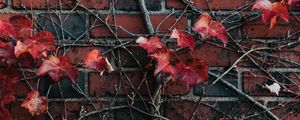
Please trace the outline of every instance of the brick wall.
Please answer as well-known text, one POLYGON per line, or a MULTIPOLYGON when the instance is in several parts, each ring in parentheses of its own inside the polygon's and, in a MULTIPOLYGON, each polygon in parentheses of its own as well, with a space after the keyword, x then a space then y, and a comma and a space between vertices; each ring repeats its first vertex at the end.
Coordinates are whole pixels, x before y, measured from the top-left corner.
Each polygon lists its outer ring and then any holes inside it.
MULTIPOLYGON (((80 112, 82 108, 88 112, 93 111, 92 101, 97 109, 109 108, 113 106, 128 105, 131 100, 132 94, 136 95, 132 105, 144 111, 150 111, 149 96, 154 93, 157 88, 157 83, 151 69, 145 76, 139 67, 147 67, 150 60, 145 51, 132 42, 126 45, 126 49, 122 47, 113 48, 122 42, 133 41, 139 36, 148 36, 147 28, 136 0, 80 0, 80 5, 74 0, 0 0, 0 20, 6 20, 11 16, 18 14, 30 17, 34 22, 35 31, 44 30, 49 31, 56 35, 60 54, 65 54, 73 64, 78 66, 80 73, 77 84, 82 91, 79 91, 66 80, 52 86, 45 78, 38 81, 34 74, 34 70, 25 69, 25 75, 32 86, 40 91, 42 95, 49 95, 49 114, 55 119, 76 119, 80 117, 80 112), (102 75, 82 68, 82 62, 87 52, 92 49, 91 42, 102 52, 109 51, 105 54, 110 60, 118 71, 102 75)), ((211 76, 207 81, 194 87, 191 92, 186 91, 186 86, 180 83, 169 83, 163 87, 162 92, 161 115, 170 119, 189 119, 199 98, 203 96, 201 103, 195 112, 195 119, 218 119, 231 117, 233 119, 268 119, 264 112, 247 100, 241 97, 220 83, 213 86, 208 92, 203 93, 215 78, 211 76)), ((253 0, 207 0, 194 0, 194 8, 212 13, 219 19, 227 19, 224 23, 234 41, 247 51, 251 48, 265 46, 273 48, 298 41, 299 34, 291 35, 300 31, 300 4, 291 8, 290 19, 289 23, 280 20, 273 30, 269 32, 269 27, 263 24, 259 13, 251 11, 249 7, 253 0), (288 35, 290 39, 285 39, 288 35)), ((282 90, 278 96, 267 89, 264 85, 273 83, 269 76, 252 63, 250 59, 245 58, 238 63, 235 68, 222 78, 227 81, 268 108, 279 118, 295 120, 300 118, 300 108, 299 99, 294 95, 282 90)), ((287 86, 300 86, 300 51, 298 43, 275 51, 263 51, 264 53, 251 54, 255 61, 275 79, 287 86)), ((184 11, 187 4, 179 0, 145 0, 147 8, 150 12, 150 19, 158 35, 170 34, 170 27, 174 27, 191 32, 191 26, 200 13, 188 9, 184 11)), ((243 54, 231 39, 227 48, 220 47, 221 43, 217 41, 211 41, 199 42, 193 52, 194 57, 204 59, 209 65, 209 71, 221 75, 225 71, 243 54)), ((16 120, 39 119, 51 119, 48 115, 32 116, 19 104, 30 90, 26 82, 23 81, 14 86, 17 92, 17 100, 9 106, 11 113, 16 120)), ((143 119, 150 119, 150 117, 134 109, 123 109, 109 110, 100 114, 110 119, 123 120, 134 118, 138 120, 143 119)), ((99 119, 98 115, 88 116, 88 119, 99 119)), ((164 40, 169 45, 175 44, 173 40, 164 40)))

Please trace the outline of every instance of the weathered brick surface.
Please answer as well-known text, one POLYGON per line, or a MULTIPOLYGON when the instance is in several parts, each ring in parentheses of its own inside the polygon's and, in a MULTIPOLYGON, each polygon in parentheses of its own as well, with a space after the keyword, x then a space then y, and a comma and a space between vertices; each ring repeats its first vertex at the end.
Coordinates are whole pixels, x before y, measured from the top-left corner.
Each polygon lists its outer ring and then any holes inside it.
MULTIPOLYGON (((209 85, 216 79, 211 77, 209 78, 208 78, 207 82, 198 85, 194 87, 194 94, 197 95, 201 96, 202 95, 205 93, 205 95, 210 96, 235 96, 230 90, 225 87, 220 83, 216 83, 213 87, 208 90, 210 91, 205 91, 207 90, 209 85)), ((237 76, 233 75, 228 75, 223 77, 223 79, 227 81, 233 85, 237 88, 238 88, 238 81, 237 76)), ((210 71, 213 72, 216 74, 221 74, 221 72, 215 71, 210 71)))
MULTIPOLYGON (((137 1, 129 0, 131 1, 125 0, 120 0, 116 1, 115 5, 116 9, 121 10, 129 11, 133 11, 140 10, 140 9, 139 5, 137 1)), ((148 10, 155 11, 161 10, 162 6, 161 5, 161 1, 163 0, 145 0, 145 3, 148 10)))
MULTIPOLYGON (((289 20, 289 24, 284 21, 280 19, 278 21, 274 28, 271 30, 269 30, 269 25, 265 25, 262 20, 263 19, 259 18, 253 21, 246 23, 243 27, 242 32, 244 37, 247 38, 282 38, 287 36, 288 34, 293 33, 299 30, 300 24, 295 17, 291 16, 290 16, 289 20)), ((297 17, 299 18, 298 15, 297 17)))
POLYGON ((40 30, 44 30, 52 32, 57 38, 58 40, 62 40, 62 39, 66 40, 70 39, 74 40, 78 39, 82 39, 87 35, 85 35, 87 27, 86 26, 86 18, 85 14, 64 14, 59 17, 57 15, 53 14, 40 14, 39 18, 38 19, 39 26, 38 26, 40 30))
POLYGON ((18 9, 75 9, 73 8, 82 9, 87 9, 85 8, 92 9, 108 9, 109 7, 109 0, 80 0, 80 6, 76 1, 70 0, 52 0, 48 2, 46 1, 48 0, 13 0, 13 8, 18 9))
POLYGON ((268 105, 270 108, 273 108, 272 112, 280 118, 286 120, 296 120, 300 118, 300 112, 299 110, 300 104, 296 102, 291 102, 282 106, 281 103, 277 102, 272 102, 268 103, 268 105))
MULTIPOLYGON (((110 24, 115 24, 115 27, 111 26, 112 29, 116 31, 116 35, 120 37, 132 37, 136 35, 137 34, 147 34, 148 32, 143 19, 142 15, 130 14, 126 15, 116 15, 114 19, 110 17, 112 17, 113 16, 105 17, 105 18, 110 24)), ((152 23, 155 30, 157 29, 156 33, 157 32, 162 33, 170 32, 169 28, 173 26, 179 29, 183 29, 187 28, 187 17, 185 16, 181 17, 177 23, 176 22, 175 17, 176 19, 176 16, 172 16, 167 18, 166 19, 167 15, 151 15, 150 18, 152 23)), ((103 23, 98 20, 95 28, 91 30, 91 36, 96 37, 113 37, 113 36, 108 29, 103 23)), ((91 23, 95 23, 93 18, 91 23)))
MULTIPOLYGON (((274 83, 272 80, 268 79, 269 77, 269 76, 261 72, 249 71, 251 72, 245 72, 243 76, 243 84, 244 92, 250 95, 263 96, 278 96, 274 93, 271 93, 267 87, 266 86, 266 85, 270 85, 274 83)), ((292 76, 299 74, 298 73, 288 72, 284 73, 280 72, 283 75, 279 75, 279 72, 275 72, 271 72, 271 75, 277 80, 281 83, 283 83, 287 85, 288 86, 293 86, 294 83, 299 84, 299 79, 298 79, 292 76)), ((290 94, 282 90, 279 92, 279 96, 288 96, 292 94, 290 94)))
POLYGON ((127 73, 126 72, 127 76, 122 75, 122 77, 120 77, 119 73, 114 72, 107 75, 102 75, 102 76, 98 73, 90 73, 89 76, 89 92, 90 96, 96 96, 94 97, 105 96, 110 96, 114 95, 118 93, 118 95, 130 95, 131 93, 135 93, 137 92, 142 95, 149 95, 149 93, 153 93, 155 89, 155 79, 150 75, 154 73, 148 73, 150 77, 147 77, 145 80, 143 79, 144 75, 139 72, 131 72, 127 73), (127 80, 126 76, 127 77, 129 78, 127 80))
MULTIPOLYGON (((233 102, 229 101, 227 102, 203 102, 195 112, 194 120, 195 119, 222 119, 220 118, 229 119, 240 119, 256 112, 258 110, 255 108, 250 106, 252 105, 246 102, 233 102), (218 110, 223 111, 224 111, 225 114, 218 112, 218 110), (212 105, 213 106, 215 107, 213 109, 212 105), (235 118, 231 118, 229 117, 234 117, 235 118)), ((196 106, 196 103, 192 102, 185 101, 181 101, 179 102, 168 102, 165 109, 166 111, 166 116, 171 119, 175 119, 186 120, 190 119, 191 114, 189 113, 193 112, 193 107, 185 107, 188 106, 196 106)), ((255 119, 262 119, 266 117, 262 116, 263 115, 258 115, 253 118, 255 119)))
POLYGON ((13 5, 13 8, 22 9, 27 8, 32 9, 30 8, 35 9, 45 9, 47 6, 46 0, 34 0, 36 1, 30 0, 14 0, 12 1, 13 5))
MULTIPOLYGON (((229 10, 236 9, 243 6, 244 5, 250 1, 251 0, 226 0, 222 1, 218 0, 209 0, 208 2, 205 0, 193 0, 193 4, 196 8, 201 9, 210 9, 210 8, 214 10, 218 10, 220 9, 225 10, 229 10)), ((166 0, 166 7, 168 8, 183 9, 186 5, 180 0, 166 0)))
POLYGON ((193 51, 194 57, 202 59, 204 59, 205 63, 206 61, 210 67, 223 67, 231 65, 238 59, 238 54, 237 54, 233 51, 227 50, 216 46, 208 43, 203 42, 193 51))
MULTIPOLYGON (((68 119, 78 119, 80 114, 79 114, 81 110, 82 109, 87 112, 90 112, 94 110, 94 107, 87 102, 72 101, 71 101, 64 102, 50 102, 48 103, 49 107, 49 109, 48 109, 51 116, 55 119, 59 119, 63 118, 68 119)), ((19 120, 38 119, 36 120, 50 119, 48 115, 31 116, 31 114, 24 108, 20 106, 22 104, 19 102, 15 102, 17 103, 12 104, 12 108, 11 110, 13 114, 13 117, 19 120)), ((96 109, 99 109, 108 107, 108 106, 107 102, 95 102, 93 101, 96 107, 96 109)), ((87 119, 99 119, 99 117, 95 115, 90 115, 92 116, 87 117, 87 119)))

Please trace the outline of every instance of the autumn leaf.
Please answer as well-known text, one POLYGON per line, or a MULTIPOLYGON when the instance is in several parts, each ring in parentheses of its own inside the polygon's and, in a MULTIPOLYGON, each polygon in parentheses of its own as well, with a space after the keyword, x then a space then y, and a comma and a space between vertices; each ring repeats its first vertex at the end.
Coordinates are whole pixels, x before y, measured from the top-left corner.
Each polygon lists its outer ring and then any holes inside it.
POLYGON ((175 38, 177 41, 178 46, 184 47, 188 47, 192 50, 194 49, 196 41, 193 36, 188 34, 184 33, 181 31, 175 28, 175 30, 174 28, 170 37, 171 38, 175 38))
POLYGON ((0 41, 0 62, 5 64, 10 65, 16 62, 16 58, 14 52, 14 47, 11 42, 4 42, 0 41))
POLYGON ((228 40, 228 36, 225 28, 222 23, 221 23, 217 21, 212 20, 212 19, 209 14, 205 13, 204 13, 197 19, 195 23, 192 27, 193 30, 198 32, 201 36, 202 38, 207 39, 216 38, 220 39, 223 43, 224 47, 226 47, 228 40))
POLYGON ((161 49, 165 46, 163 44, 158 37, 153 37, 147 38, 143 37, 139 37, 136 41, 136 43, 140 44, 138 45, 144 48, 149 54, 154 52, 159 49, 161 49))
POLYGON ((300 2, 300 0, 288 0, 288 4, 291 5, 293 5, 299 2, 300 2))
POLYGON ((2 38, 6 38, 10 37, 15 38, 16 36, 14 29, 12 25, 11 23, 10 25, 10 23, 6 21, 1 21, 0 19, 0 37, 2 38))
POLYGON ((98 72, 101 72, 101 74, 105 71, 107 70, 109 72, 115 71, 114 70, 112 66, 106 57, 102 56, 101 55, 99 51, 100 50, 94 49, 88 53, 85 60, 84 61, 84 66, 90 69, 95 70, 98 72))
POLYGON ((187 64, 181 61, 182 62, 177 63, 175 69, 176 69, 176 73, 172 76, 176 76, 176 78, 178 81, 183 83, 187 85, 188 86, 188 90, 191 90, 192 87, 207 80, 208 76, 208 64, 204 62, 204 61, 200 59, 195 59, 195 58, 187 64))
POLYGON ((156 68, 154 72, 154 76, 155 75, 160 72, 170 72, 172 68, 171 69, 169 65, 170 65, 171 52, 170 51, 166 49, 161 49, 163 50, 160 50, 152 54, 150 54, 151 57, 157 61, 156 68))
POLYGON ((36 33, 32 38, 26 39, 26 40, 22 42, 23 41, 17 41, 17 45, 15 46, 15 50, 14 52, 17 58, 19 58, 20 55, 26 52, 30 53, 34 59, 37 59, 48 56, 47 55, 47 52, 53 50, 55 50, 55 38, 52 33, 44 31, 43 31, 36 33))
POLYGON ((5 105, 9 104, 15 100, 15 95, 16 91, 17 90, 13 89, 13 85, 20 81, 20 75, 19 75, 17 70, 16 69, 12 67, 9 67, 3 70, 0 70, 0 118, 7 120, 12 120, 12 118, 9 112, 5 106, 5 105))
POLYGON ((15 84, 20 81, 20 76, 18 70, 13 67, 9 67, 4 70, 1 70, 0 73, 0 102, 6 104, 8 104, 14 101, 15 90, 11 87, 15 84))
POLYGON ((67 57, 66 56, 62 56, 58 58, 53 56, 49 56, 42 64, 38 70, 38 72, 37 74, 39 77, 44 76, 48 76, 52 78, 53 82, 58 82, 64 79, 68 79, 69 80, 74 84, 78 81, 77 80, 79 72, 77 68, 71 64, 67 57))
POLYGON ((277 19, 278 17, 282 19, 287 22, 289 17, 288 8, 286 4, 282 1, 283 2, 277 2, 271 3, 270 0, 257 0, 255 4, 253 5, 252 9, 255 10, 261 10, 262 12, 262 19, 265 24, 269 24, 267 23, 270 22, 270 30, 274 27, 277 22, 277 19))
POLYGON ((30 19, 24 16, 20 15, 16 15, 11 17, 10 17, 9 21, 12 25, 16 33, 16 37, 17 39, 24 38, 32 37, 33 28, 32 27, 32 23, 30 19))
POLYGON ((21 105, 21 106, 25 108, 30 112, 32 116, 39 115, 41 115, 47 112, 48 108, 48 99, 44 96, 40 96, 38 91, 32 90, 34 91, 29 92, 21 105))
POLYGON ((6 120, 13 120, 13 119, 9 111, 5 106, 4 104, 0 103, 0 118, 6 120))

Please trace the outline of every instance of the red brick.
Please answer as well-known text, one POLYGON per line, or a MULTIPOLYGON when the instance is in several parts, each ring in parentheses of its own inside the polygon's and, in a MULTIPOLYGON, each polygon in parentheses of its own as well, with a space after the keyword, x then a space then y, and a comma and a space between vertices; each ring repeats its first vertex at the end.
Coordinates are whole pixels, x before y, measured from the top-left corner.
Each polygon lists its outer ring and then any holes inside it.
POLYGON ((30 8, 35 9, 43 9, 47 8, 47 5, 46 0, 14 0, 12 1, 13 3, 13 8, 23 9, 25 7, 27 9, 32 9, 30 8))
MULTIPOLYGON (((254 105, 248 102, 244 102, 236 101, 238 102, 232 101, 227 101, 225 102, 204 102, 200 104, 195 113, 194 119, 197 120, 201 120, 212 119, 214 120, 224 118, 228 118, 229 120, 229 116, 233 117, 235 117, 230 119, 242 119, 246 116, 250 116, 256 113, 260 113, 261 111, 252 106, 254 105), (221 114, 223 113, 216 111, 218 110, 223 112, 226 114, 221 114)), ((189 101, 173 101, 167 103, 165 109, 165 114, 167 118, 172 119, 189 120, 196 105, 196 103, 189 101)), ((258 115, 256 116, 252 116, 253 119, 262 119, 266 117, 263 115, 258 115)))
POLYGON ((151 60, 146 51, 146 50, 138 46, 127 46, 126 49, 128 50, 126 50, 123 48, 118 48, 115 50, 119 52, 118 56, 119 55, 120 56, 119 58, 121 63, 122 64, 118 66, 127 67, 139 67, 140 64, 144 69, 145 66, 150 64, 150 60, 151 60))
POLYGON ((143 83, 143 74, 140 72, 128 72, 126 73, 131 82, 131 83, 124 78, 121 79, 119 75, 119 73, 114 72, 107 75, 102 75, 102 76, 98 73, 90 73, 89 76, 89 92, 91 96, 99 97, 100 96, 115 95, 116 93, 116 89, 120 84, 121 82, 121 87, 119 95, 130 95, 132 94, 130 93, 135 91, 132 89, 130 84, 132 83, 132 84, 135 88, 139 94, 144 95, 150 95, 147 93, 152 92, 150 93, 154 92, 155 88, 155 80, 150 74, 148 78, 147 76, 146 82, 144 81, 143 83), (141 87, 139 89, 138 87, 141 83, 141 87), (148 90, 149 87, 149 92, 148 90), (147 85, 146 83, 147 81, 147 85))
MULTIPOLYGON (((50 3, 47 3, 47 0, 13 0, 13 7, 17 9, 24 9, 24 7, 27 9, 48 9, 48 8, 52 9, 56 9, 60 8, 65 9, 73 9, 77 5, 76 1, 70 0, 53 0, 48 2, 50 3), (61 5, 63 6, 60 6, 61 5)), ((80 2, 82 6, 83 6, 89 9, 108 9, 109 7, 109 0, 81 0, 80 2)), ((81 7, 77 6, 78 9, 82 9, 81 7)))
MULTIPOLYGON (((236 9, 243 6, 244 5, 248 2, 250 1, 248 0, 208 0, 208 4, 206 0, 193 0, 194 6, 199 9, 209 9, 210 6, 212 10, 220 10, 218 9, 225 10, 229 10, 236 9), (208 6, 209 4, 209 7, 208 6)), ((184 9, 186 5, 180 0, 166 0, 166 6, 167 8, 184 9)))
POLYGON ((286 104, 283 106, 279 105, 282 103, 275 102, 272 102, 268 103, 268 106, 272 108, 273 108, 272 111, 277 117, 283 120, 299 120, 300 116, 300 112, 299 107, 300 109, 300 104, 296 102, 291 102, 287 104, 286 104))
POLYGON ((260 72, 245 72, 243 75, 243 86, 244 92, 250 95, 268 96, 272 95, 274 96, 277 94, 274 94, 270 93, 270 92, 267 88, 263 88, 263 85, 264 87, 267 80, 266 75, 260 72))
MULTIPOLYGON (((272 30, 269 30, 269 25, 265 25, 262 20, 261 17, 256 20, 250 22, 244 25, 242 29, 243 34, 244 38, 282 38, 287 36, 289 32, 290 33, 293 33, 299 30, 300 24, 293 16, 290 16, 289 20, 289 24, 284 21, 280 19, 272 30)), ((298 15, 297 17, 299 17, 298 15)))
MULTIPOLYGON (((243 86, 244 92, 250 95, 259 96, 278 96, 274 93, 271 93, 267 87, 266 86, 267 83, 269 85, 275 83, 272 81, 267 79, 269 78, 268 75, 265 74, 261 72, 255 72, 251 71, 253 72, 245 72, 243 75, 243 86)), ((288 79, 281 75, 276 72, 271 72, 272 76, 279 82, 286 85, 286 87, 295 85, 290 81, 291 79, 292 80, 296 83, 299 84, 299 79, 294 76, 295 73, 288 72, 282 73, 284 72, 280 72, 284 75, 287 76, 290 80, 286 80, 288 79)), ((288 96, 293 95, 286 92, 282 89, 281 90, 279 93, 279 96, 288 96)))
MULTIPOLYGON (((168 102, 168 104, 166 106, 165 111, 166 117, 173 120, 173 119, 188 120, 192 113, 194 108, 196 105, 197 104, 189 101, 179 101, 177 102, 168 102)), ((195 114, 194 119, 208 119, 212 117, 213 115, 211 108, 201 105, 200 105, 195 114)))
POLYGON ((283 59, 285 60, 273 58, 270 63, 271 63, 273 67, 296 67, 299 65, 292 64, 295 63, 300 63, 300 53, 298 52, 294 52, 290 51, 284 52, 284 51, 282 52, 276 52, 272 53, 272 54, 281 58, 285 58, 283 59), (294 62, 292 63, 290 63, 285 61, 287 61, 294 62))
MULTIPOLYGON (((126 15, 115 15, 115 24, 117 27, 116 34, 120 37, 131 37, 133 36, 128 33, 129 32, 133 34, 148 34, 147 28, 143 19, 142 15, 130 14, 126 15), (125 29, 126 31, 123 30, 125 29)), ((169 29, 175 22, 175 20, 176 16, 172 16, 166 19, 163 23, 161 23, 165 17, 167 17, 167 15, 151 15, 150 18, 154 28, 156 29, 160 23, 162 24, 161 25, 157 32, 162 33, 170 32, 169 29)), ((100 21, 95 25, 98 26, 91 30, 91 35, 94 37, 113 37, 113 36, 105 25, 103 25, 100 21)), ((175 26, 176 28, 181 29, 185 29, 187 26, 187 17, 183 16, 175 26)), ((109 22, 107 23, 113 24, 113 19, 111 15, 110 17, 106 18, 109 22)), ((93 20, 92 18, 91 23, 93 23, 94 19, 93 20)))
POLYGON ((223 67, 232 65, 236 60, 238 57, 236 53, 232 51, 227 50, 204 42, 200 44, 200 46, 195 49, 192 53, 194 56, 194 57, 202 59, 207 63, 208 63, 209 67, 223 67))
MULTIPOLYGON (((89 9, 108 9, 109 7, 109 0, 80 0, 80 4, 85 7, 89 9)), ((60 4, 61 4, 63 9, 73 9, 77 4, 77 2, 73 0, 54 0, 50 2, 49 3, 50 8, 60 8, 60 4)), ((78 9, 81 9, 81 7, 78 7, 78 9)))
POLYGON ((188 87, 187 85, 182 83, 169 81, 163 88, 162 90, 162 94, 167 96, 169 95, 173 96, 171 95, 186 95, 189 91, 188 92, 188 87))
POLYGON ((174 15, 172 16, 171 16, 166 19, 167 15, 162 15, 164 16, 158 15, 153 15, 150 17, 154 28, 157 29, 158 25, 161 24, 157 32, 162 33, 170 33, 171 29, 170 28, 175 24, 174 28, 181 29, 186 29, 187 27, 187 16, 182 16, 181 18, 177 18, 179 17, 174 15), (176 24, 176 19, 180 19, 179 20, 176 24), (166 20, 163 23, 163 21, 165 18, 166 20))
MULTIPOLYGON (((48 104, 48 108, 49 112, 54 119, 61 119, 64 114, 64 116, 65 119, 77 119, 80 117, 79 114, 80 111, 82 107, 83 107, 85 111, 90 112, 94 110, 94 109, 91 104, 88 103, 90 102, 71 101, 68 101, 64 103, 63 101, 59 102, 49 102, 48 104), (66 113, 65 111, 66 109, 66 113)), ((47 114, 32 117, 31 115, 25 108, 21 107, 21 102, 16 102, 12 105, 12 109, 11 112, 14 118, 18 120, 23 120, 34 119, 41 120, 49 118, 47 114)), ((95 105, 97 110, 98 109, 108 107, 109 104, 106 102, 93 102, 95 105)), ((87 117, 89 119, 98 118, 94 115, 87 117)))
MULTIPOLYGON (((118 0, 117 2, 116 0, 115 7, 115 8, 119 10, 130 11, 136 11, 138 10, 139 12, 140 8, 138 2, 133 0, 118 0)), ((145 4, 148 10, 153 11, 157 11, 161 10, 161 1, 163 0, 145 0, 145 4)))

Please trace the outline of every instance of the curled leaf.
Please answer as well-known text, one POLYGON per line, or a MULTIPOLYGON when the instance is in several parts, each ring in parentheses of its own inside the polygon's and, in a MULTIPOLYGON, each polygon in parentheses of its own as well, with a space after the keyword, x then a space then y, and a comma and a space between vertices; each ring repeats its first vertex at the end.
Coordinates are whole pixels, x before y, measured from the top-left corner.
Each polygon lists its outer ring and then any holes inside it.
POLYGON ((54 82, 58 82, 64 79, 68 79, 69 80, 74 84, 78 81, 77 80, 79 72, 77 68, 71 64, 69 60, 68 60, 66 56, 62 56, 58 58, 53 56, 49 56, 42 64, 38 70, 37 76, 47 76, 51 77, 54 82))
POLYGON ((107 70, 109 72, 115 71, 114 70, 112 66, 106 57, 101 56, 100 52, 98 50, 94 49, 88 53, 85 60, 84 61, 84 66, 90 69, 95 70, 102 73, 107 70))
POLYGON ((279 95, 279 92, 281 88, 279 84, 278 83, 274 83, 271 85, 267 85, 266 83, 266 87, 271 91, 269 92, 276 93, 276 95, 279 95))
POLYGON ((211 39, 211 37, 217 38, 221 40, 222 41, 224 46, 226 47, 228 40, 228 36, 225 28, 222 23, 221 23, 217 21, 212 20, 212 19, 209 14, 205 13, 204 13, 197 19, 195 23, 192 27, 193 30, 198 32, 201 36, 202 38, 207 39, 211 39))
POLYGON ((175 28, 176 29, 173 29, 172 33, 170 38, 175 38, 177 41, 178 46, 184 47, 188 47, 192 50, 194 49, 196 42, 196 41, 193 36, 188 34, 184 33, 181 31, 175 28))
POLYGON ((163 44, 158 37, 153 37, 147 38, 143 37, 139 37, 136 41, 136 43, 140 44, 138 45, 144 48, 149 54, 154 52, 159 49, 161 49, 165 46, 163 44))
POLYGON ((39 115, 46 113, 48 109, 48 100, 47 98, 43 96, 39 96, 39 92, 34 90, 30 92, 27 95, 27 96, 21 105, 22 107, 26 108, 30 112, 32 116, 39 115))

